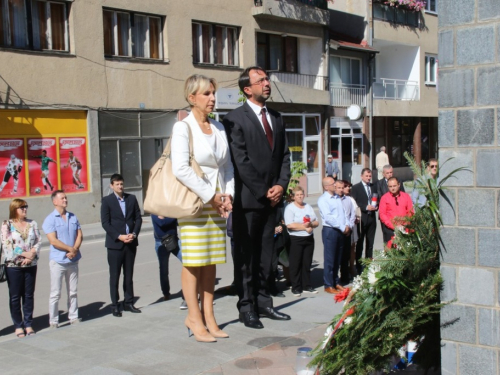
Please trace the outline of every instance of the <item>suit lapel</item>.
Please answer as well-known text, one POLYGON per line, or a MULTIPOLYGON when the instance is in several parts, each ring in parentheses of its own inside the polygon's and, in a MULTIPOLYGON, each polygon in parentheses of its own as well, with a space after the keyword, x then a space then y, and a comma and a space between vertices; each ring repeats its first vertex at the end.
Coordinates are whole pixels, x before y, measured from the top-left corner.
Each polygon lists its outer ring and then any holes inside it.
POLYGON ((277 127, 276 120, 275 116, 274 116, 269 112, 271 120, 271 124, 273 133, 273 151, 276 147, 277 135, 277 127))

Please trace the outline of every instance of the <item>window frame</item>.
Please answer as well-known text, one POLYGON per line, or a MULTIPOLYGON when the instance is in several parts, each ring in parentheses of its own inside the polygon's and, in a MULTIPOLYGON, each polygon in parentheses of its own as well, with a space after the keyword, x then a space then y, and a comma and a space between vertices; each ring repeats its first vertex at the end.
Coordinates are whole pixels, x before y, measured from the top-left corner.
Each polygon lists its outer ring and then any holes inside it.
POLYGON ((2 9, 2 24, 3 40, 0 41, 0 48, 49 53, 61 53, 66 54, 70 52, 69 23, 69 14, 71 5, 71 1, 65 0, 23 0, 24 16, 23 14, 25 24, 24 29, 26 37, 25 47, 15 46, 13 40, 13 34, 11 24, 8 0, 0 0, 0 6, 2 9), (63 37, 64 49, 53 49, 54 42, 52 36, 52 20, 50 15, 51 9, 51 4, 63 5, 63 12, 64 22, 63 29, 64 35, 63 37), (40 22, 40 14, 37 20, 33 19, 38 12, 33 10, 38 3, 45 3, 45 17, 44 21, 47 25, 47 48, 42 48, 41 35, 36 34, 40 40, 39 47, 35 47, 35 34, 34 25, 40 22))
POLYGON ((258 46, 265 46, 265 64, 263 67, 266 71, 271 72, 279 72, 284 73, 299 74, 300 69, 299 64, 299 38, 294 36, 287 35, 286 38, 282 35, 278 34, 262 32, 263 31, 257 31, 255 36, 256 44, 256 63, 258 60, 258 46), (282 63, 278 63, 279 66, 278 69, 271 69, 271 47, 270 36, 279 37, 281 42, 281 57, 283 61, 282 63), (292 37, 295 41, 294 45, 295 47, 293 59, 292 63, 289 62, 289 52, 288 47, 290 46, 288 42, 292 37), (265 44, 258 42, 258 37, 260 33, 265 36, 266 40, 265 44), (286 70, 289 65, 295 66, 295 70, 286 70))
POLYGON ((191 34, 192 46, 192 57, 193 65, 209 65, 232 68, 240 68, 240 54, 239 38, 241 27, 232 25, 210 23, 193 20, 191 24, 192 36, 191 34), (217 38, 218 33, 217 29, 222 28, 222 42, 220 45, 217 38), (229 32, 231 30, 233 44, 230 47, 229 32), (231 54, 234 64, 229 64, 230 60, 231 54), (220 52, 222 56, 219 56, 219 46, 221 47, 220 52), (205 35, 203 30, 206 29, 207 33, 205 35))
POLYGON ((166 62, 164 40, 165 16, 157 14, 152 14, 112 8, 102 7, 103 23, 103 46, 105 58, 112 59, 119 59, 136 60, 152 62, 166 62), (128 15, 128 31, 127 54, 120 54, 119 49, 118 14, 124 14, 128 15), (137 47, 134 42, 137 33, 142 32, 138 28, 136 20, 136 16, 145 18, 146 29, 145 36, 146 36, 145 43, 146 48, 143 49, 143 56, 137 56, 137 47), (158 51, 159 57, 151 57, 151 19, 159 21, 158 38, 158 51), (106 51, 105 37, 106 38, 105 12, 111 13, 111 54, 106 51))
POLYGON ((431 1, 429 0, 427 1, 426 2, 425 7, 424 9, 426 13, 436 14, 437 16, 438 12, 438 0, 435 0, 435 8, 434 10, 430 9, 431 5, 431 1))
POLYGON ((425 85, 430 86, 435 86, 437 85, 438 75, 438 56, 435 54, 425 54, 425 85), (430 80, 431 74, 431 69, 433 69, 434 76, 434 80, 432 81, 430 80), (432 59, 433 57, 434 61, 433 67, 431 64, 431 57, 432 59))

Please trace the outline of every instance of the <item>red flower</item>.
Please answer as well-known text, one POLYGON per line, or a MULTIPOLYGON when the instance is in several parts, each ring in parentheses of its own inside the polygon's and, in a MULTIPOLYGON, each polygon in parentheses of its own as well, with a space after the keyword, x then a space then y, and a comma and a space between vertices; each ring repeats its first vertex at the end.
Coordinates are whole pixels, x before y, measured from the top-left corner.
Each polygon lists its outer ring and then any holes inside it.
POLYGON ((349 288, 345 288, 343 291, 335 295, 334 298, 336 303, 343 301, 347 298, 350 292, 350 290, 349 288))

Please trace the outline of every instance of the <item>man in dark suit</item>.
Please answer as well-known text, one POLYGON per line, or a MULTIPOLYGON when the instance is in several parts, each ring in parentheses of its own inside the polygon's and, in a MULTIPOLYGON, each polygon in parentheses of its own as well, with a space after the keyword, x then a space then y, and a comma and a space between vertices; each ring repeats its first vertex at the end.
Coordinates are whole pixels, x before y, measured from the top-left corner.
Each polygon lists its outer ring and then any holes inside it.
POLYGON ((362 213, 359 228, 360 228, 358 241, 356 247, 356 267, 359 275, 361 273, 362 269, 360 261, 363 251, 364 241, 366 237, 366 243, 365 258, 372 258, 373 254, 373 245, 377 226, 375 212, 378 208, 371 205, 371 201, 373 194, 377 192, 373 183, 371 183, 372 173, 369 168, 363 168, 361 175, 361 179, 362 181, 352 187, 352 196, 360 208, 362 213))
POLYGON ((280 114, 274 110, 266 108, 265 104, 271 93, 270 81, 264 69, 255 66, 246 69, 239 77, 239 87, 246 97, 246 103, 225 116, 224 123, 228 137, 235 171, 235 193, 233 207, 233 228, 235 243, 234 266, 235 279, 239 297, 238 306, 240 321, 250 328, 263 328, 259 315, 278 320, 290 320, 289 316, 274 310, 267 282, 272 266, 277 205, 281 200, 290 178, 290 158, 284 126, 280 114))
MULTIPOLYGON (((380 201, 383 195, 389 192, 388 184, 388 180, 393 177, 393 168, 390 164, 383 166, 382 172, 383 178, 377 181, 376 186, 378 197, 378 203, 380 206, 380 201)), ((381 228, 384 235, 384 243, 386 238, 393 235, 394 232, 381 223, 381 228)), ((401 181, 400 186, 400 191, 405 192, 403 183, 401 181)), ((380 221, 380 216, 379 219, 380 221)))
POLYGON ((107 249, 107 253, 110 276, 110 292, 112 304, 112 312, 114 316, 121 317, 121 313, 118 305, 119 297, 118 287, 121 270, 123 267, 124 279, 123 287, 124 291, 124 303, 123 310, 135 313, 142 312, 134 306, 133 276, 134 264, 138 242, 137 238, 141 229, 142 221, 140 210, 136 197, 133 195, 124 193, 124 178, 119 174, 113 174, 110 180, 110 186, 113 191, 113 193, 102 199, 101 210, 101 218, 102 226, 106 232, 105 245, 107 249))

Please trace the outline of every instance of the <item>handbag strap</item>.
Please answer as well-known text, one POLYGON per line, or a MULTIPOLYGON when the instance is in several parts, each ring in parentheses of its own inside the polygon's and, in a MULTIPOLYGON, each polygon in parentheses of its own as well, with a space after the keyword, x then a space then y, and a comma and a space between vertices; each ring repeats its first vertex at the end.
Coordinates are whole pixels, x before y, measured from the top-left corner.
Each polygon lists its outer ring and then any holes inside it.
MULTIPOLYGON (((189 165, 191 166, 194 159, 194 155, 193 136, 192 131, 189 124, 185 121, 180 121, 186 124, 188 130, 189 144, 189 165)), ((161 163, 160 165, 160 169, 162 168, 166 160, 166 159, 171 158, 171 146, 172 136, 170 136, 169 140, 160 158, 161 163)))

